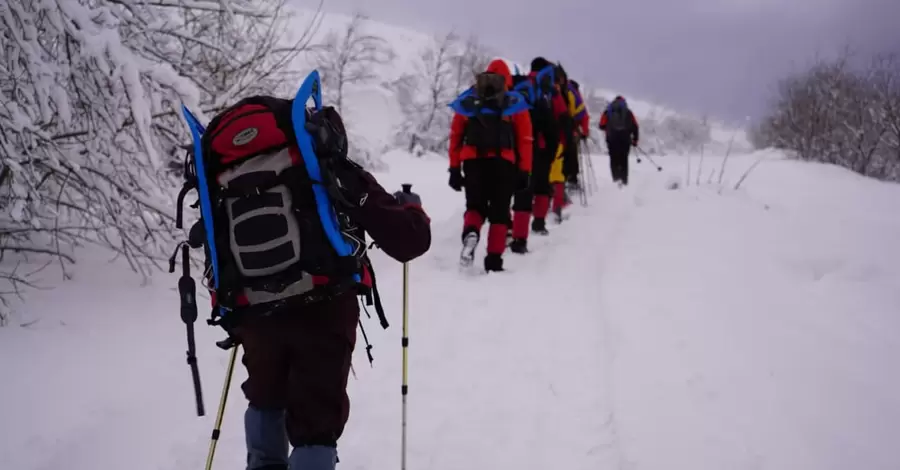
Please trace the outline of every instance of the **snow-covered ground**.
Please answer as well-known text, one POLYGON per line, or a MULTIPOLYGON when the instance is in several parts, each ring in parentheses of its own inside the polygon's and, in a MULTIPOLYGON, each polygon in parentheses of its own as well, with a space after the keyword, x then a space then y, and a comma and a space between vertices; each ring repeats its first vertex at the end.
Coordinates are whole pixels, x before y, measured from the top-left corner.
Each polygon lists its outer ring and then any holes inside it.
MULTIPOLYGON (((529 256, 507 255, 508 272, 486 276, 460 272, 457 263, 463 196, 446 187, 446 160, 437 156, 416 159, 397 153, 384 156, 391 170, 377 176, 390 190, 407 181, 420 193, 433 220, 434 241, 431 251, 411 264, 409 438, 410 468, 437 470, 466 468, 667 470, 671 469, 888 470, 900 468, 900 381, 893 366, 900 355, 900 246, 900 186, 866 179, 839 168, 785 160, 772 153, 730 158, 722 192, 716 185, 684 186, 685 158, 656 156, 664 171, 633 163, 633 185, 621 191, 609 184, 605 155, 592 157, 600 185, 587 207, 572 207, 572 217, 545 238, 533 238, 529 256), (744 170, 759 158, 766 157, 736 192, 731 188, 744 170)), ((97 254, 81 263, 74 280, 32 296, 21 318, 31 326, 0 328, 0 468, 21 470, 66 469, 189 470, 203 466, 228 355, 213 345, 221 333, 198 322, 198 343, 207 417, 194 417, 190 375, 184 360, 185 340, 174 288, 178 276, 161 274, 145 287, 119 263, 97 254)), ((392 328, 382 332, 375 321, 367 322, 376 365, 369 369, 361 346, 357 351, 350 423, 340 446, 341 469, 398 468, 400 455, 400 265, 377 252, 374 259, 392 328)), ((214 468, 238 470, 244 462, 241 383, 245 372, 238 366, 214 468)), ((711 170, 723 160, 706 155, 704 166, 711 170)))

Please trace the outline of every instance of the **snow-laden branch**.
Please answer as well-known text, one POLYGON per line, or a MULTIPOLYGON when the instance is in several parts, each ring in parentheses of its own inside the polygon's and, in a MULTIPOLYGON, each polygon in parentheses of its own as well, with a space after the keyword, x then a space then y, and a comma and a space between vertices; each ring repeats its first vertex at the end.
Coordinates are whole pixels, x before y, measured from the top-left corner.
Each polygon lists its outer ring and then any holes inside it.
POLYGON ((752 134, 756 146, 771 146, 794 151, 799 158, 837 164, 867 176, 900 181, 900 111, 900 62, 897 55, 878 56, 868 67, 853 67, 850 51, 832 61, 820 61, 805 72, 788 77, 779 83, 778 98, 768 115, 752 134))
MULTIPOLYGON (((293 74, 286 66, 309 43, 309 31, 296 34, 291 42, 284 37, 292 20, 283 0, 224 0, 220 1, 160 0, 43 0, 31 2, 0 2, 0 215, 0 292, 17 292, 33 284, 22 266, 42 262, 41 256, 56 262, 63 268, 77 259, 77 247, 93 243, 121 254, 135 270, 148 276, 164 260, 178 234, 172 226, 183 145, 190 140, 178 111, 182 102, 198 112, 212 113, 250 93, 275 93, 293 74)), ((310 29, 321 19, 317 13, 310 29)))
POLYGON ((427 151, 436 152, 443 152, 447 150, 450 121, 452 114, 447 106, 462 90, 471 86, 476 73, 483 71, 490 59, 489 52, 472 37, 464 41, 457 35, 452 32, 436 38, 421 51, 413 72, 404 75, 391 83, 405 118, 395 135, 395 142, 406 147, 410 152, 421 154, 427 151))

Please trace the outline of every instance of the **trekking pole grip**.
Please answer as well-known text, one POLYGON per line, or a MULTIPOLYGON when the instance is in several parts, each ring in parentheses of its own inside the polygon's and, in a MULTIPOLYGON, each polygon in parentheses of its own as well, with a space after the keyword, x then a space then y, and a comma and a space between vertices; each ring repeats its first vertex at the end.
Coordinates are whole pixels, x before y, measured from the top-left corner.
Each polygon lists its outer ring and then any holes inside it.
POLYGON ((411 189, 412 185, 413 184, 405 183, 401 185, 402 191, 403 193, 407 193, 407 194, 411 193, 411 189))

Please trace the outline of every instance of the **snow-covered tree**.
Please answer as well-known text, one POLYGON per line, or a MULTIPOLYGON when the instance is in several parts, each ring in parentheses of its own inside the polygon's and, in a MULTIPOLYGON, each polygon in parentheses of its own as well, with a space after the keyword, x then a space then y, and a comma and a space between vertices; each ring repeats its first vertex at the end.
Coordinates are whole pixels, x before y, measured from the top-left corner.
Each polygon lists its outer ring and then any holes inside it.
POLYGON ((339 112, 343 112, 345 90, 348 86, 363 85, 373 82, 378 77, 375 73, 375 67, 390 64, 395 58, 395 53, 384 38, 366 32, 365 28, 368 17, 357 12, 343 31, 329 33, 323 42, 315 46, 315 62, 323 80, 323 92, 331 103, 339 112))
POLYGON ((469 87, 474 80, 474 74, 483 71, 489 61, 486 50, 473 38, 463 41, 456 33, 451 32, 446 35, 434 38, 432 43, 423 49, 411 73, 405 74, 391 84, 404 116, 404 120, 395 136, 396 144, 405 146, 408 151, 418 154, 428 151, 443 152, 447 150, 450 122, 452 113, 448 106, 462 90, 469 87))
POLYGON ((43 0, 0 3, 0 279, 0 301, 35 283, 29 274, 49 260, 57 260, 65 276, 79 244, 95 244, 117 251, 138 273, 149 274, 173 247, 173 197, 175 178, 167 165, 189 140, 178 108, 182 102, 201 114, 215 112, 239 97, 270 89, 282 80, 284 67, 309 39, 301 34, 291 43, 281 43, 286 19, 283 0, 43 0))
POLYGON ((888 162, 892 162, 893 174, 886 175, 887 179, 900 180, 900 54, 895 53, 877 57, 873 64, 872 83, 876 99, 880 109, 885 129, 885 133, 882 143, 885 148, 885 158, 888 162))
POLYGON ((349 146, 348 151, 350 158, 367 167, 378 167, 379 159, 375 156, 371 145, 354 121, 352 112, 348 112, 348 108, 353 108, 346 100, 347 92, 355 88, 370 86, 378 83, 380 68, 390 65, 397 57, 390 44, 383 38, 367 31, 368 17, 357 12, 343 30, 329 32, 321 43, 312 46, 312 61, 322 76, 324 100, 330 105, 335 107, 342 115, 348 135, 349 146))
POLYGON ((455 90, 457 94, 470 87, 474 81, 474 76, 486 69, 495 54, 494 54, 474 36, 469 36, 455 55, 451 59, 454 75, 455 90))
POLYGON ((799 159, 837 164, 867 176, 883 179, 900 180, 900 152, 897 147, 898 135, 897 109, 900 102, 900 66, 895 55, 877 57, 867 68, 854 65, 852 54, 846 52, 836 59, 819 61, 802 73, 787 77, 779 83, 777 98, 768 114, 754 131, 753 140, 757 146, 769 146, 793 151, 799 159))

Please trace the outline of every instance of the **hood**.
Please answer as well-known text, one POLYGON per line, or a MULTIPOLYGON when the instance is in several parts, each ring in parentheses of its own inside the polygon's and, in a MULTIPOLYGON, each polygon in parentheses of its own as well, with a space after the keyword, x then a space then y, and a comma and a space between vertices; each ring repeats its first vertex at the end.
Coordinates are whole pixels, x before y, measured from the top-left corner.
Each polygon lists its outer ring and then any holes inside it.
POLYGON ((486 67, 486 72, 502 75, 505 79, 506 89, 512 89, 513 85, 512 72, 509 66, 505 60, 501 59, 495 59, 486 67))
POLYGON ((542 57, 535 57, 530 64, 532 72, 538 72, 547 67, 552 65, 546 58, 542 57))

